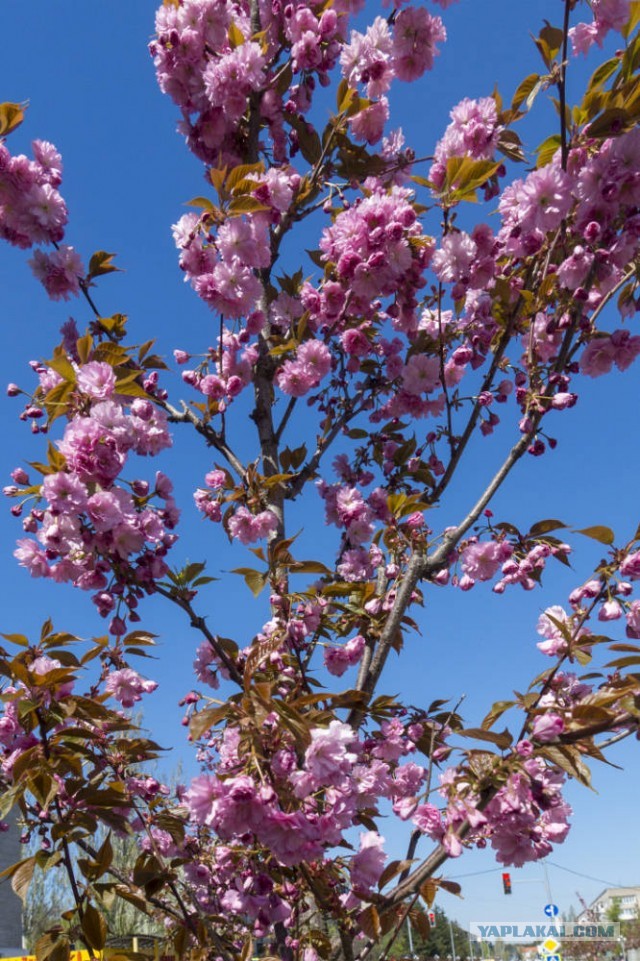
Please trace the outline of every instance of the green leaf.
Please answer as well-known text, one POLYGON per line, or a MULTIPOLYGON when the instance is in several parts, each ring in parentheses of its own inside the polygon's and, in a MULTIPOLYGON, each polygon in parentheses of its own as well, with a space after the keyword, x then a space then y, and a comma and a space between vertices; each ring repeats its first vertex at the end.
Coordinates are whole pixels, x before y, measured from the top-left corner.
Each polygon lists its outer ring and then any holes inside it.
POLYGON ((2 633, 0 636, 11 643, 15 644, 22 647, 29 647, 29 642, 28 638, 24 635, 15 633, 13 634, 8 634, 2 633))
POLYGON ((406 869, 410 868, 413 863, 415 863, 415 860, 394 860, 387 865, 380 876, 378 883, 378 889, 381 890, 395 877, 406 869))
POLYGON ((615 538, 615 534, 608 526, 597 525, 574 531, 607 546, 613 545, 615 538))
POLYGON ((461 892, 462 890, 461 885, 456 882, 448 880, 438 879, 437 882, 440 887, 448 892, 457 896, 461 896, 461 892))
POLYGON ((76 343, 76 348, 78 353, 78 357, 81 364, 86 364, 90 358, 93 346, 93 339, 90 334, 87 333, 78 339, 76 343))
POLYGON ((494 175, 501 165, 502 161, 476 160, 469 157, 453 157, 448 159, 446 166, 445 184, 443 190, 444 194, 454 191, 459 195, 458 199, 465 199, 494 175))
POLYGON ((289 565, 290 572, 299 573, 318 574, 331 577, 332 573, 325 565, 320 562, 311 560, 305 561, 296 561, 289 565))
POLYGON ((495 722, 504 713, 511 708, 515 706, 516 702, 514 701, 503 700, 494 703, 491 709, 482 722, 481 726, 484 731, 490 729, 495 722))
POLYGON ((229 203, 228 212, 231 216, 238 216, 242 214, 259 212, 263 211, 267 211, 271 208, 260 202, 257 198, 250 196, 242 196, 234 199, 229 203))
POLYGON ((44 935, 36 942, 35 949, 35 953, 37 961, 69 961, 70 957, 70 942, 68 938, 60 935, 56 932, 52 932, 44 935))
POLYGON ((586 764, 582 761, 579 751, 574 747, 564 746, 546 745, 540 752, 545 756, 553 763, 584 785, 591 788, 591 777, 589 769, 586 764))
POLYGON ((564 34, 562 29, 550 25, 548 21, 545 21, 546 25, 540 32, 539 36, 534 41, 539 51, 546 66, 551 69, 555 58, 559 52, 562 46, 564 38, 564 34))

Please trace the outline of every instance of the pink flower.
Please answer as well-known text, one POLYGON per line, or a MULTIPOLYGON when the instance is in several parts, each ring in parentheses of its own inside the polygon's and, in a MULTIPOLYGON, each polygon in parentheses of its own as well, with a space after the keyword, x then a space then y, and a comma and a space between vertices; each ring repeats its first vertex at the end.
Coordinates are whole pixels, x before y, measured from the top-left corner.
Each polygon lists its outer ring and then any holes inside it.
POLYGON ((419 806, 415 811, 413 815, 412 820, 418 829, 433 839, 440 841, 444 833, 441 812, 433 805, 427 803, 419 806))
POLYGON ((142 699, 142 694, 151 693, 158 687, 157 682, 144 679, 129 667, 109 673, 105 683, 105 691, 110 694, 126 708, 129 708, 142 699))
POLYGON ((625 579, 633 580, 640 579, 640 551, 636 551, 626 556, 620 565, 620 572, 625 579))
POLYGON ((92 361, 81 367, 77 376, 77 386, 83 392, 98 400, 107 400, 114 391, 116 380, 113 369, 108 363, 92 361))
POLYGON ((421 354, 416 354, 409 359, 402 374, 402 388, 412 394, 428 393, 434 390, 440 383, 440 360, 436 357, 432 357, 421 354))
POLYGON ((555 740, 564 729, 564 721, 559 715, 551 713, 537 716, 534 721, 532 731, 532 737, 540 742, 545 743, 555 740))
POLYGON ((584 350, 580 359, 581 372, 591 377, 597 377, 609 372, 612 368, 615 357, 615 347, 612 342, 610 337, 606 336, 597 338, 591 341, 584 350))
POLYGON ((42 283, 47 293, 52 300, 69 300, 69 297, 77 295, 80 288, 79 282, 84 275, 84 268, 80 257, 73 248, 62 244, 58 249, 49 254, 37 249, 29 263, 34 274, 42 283))
POLYGON ((389 116, 389 106, 387 98, 383 96, 378 101, 374 101, 371 105, 363 109, 349 120, 351 131, 354 137, 371 145, 375 144, 382 138, 385 124, 389 116))
POLYGON ((270 510, 266 510, 254 515, 245 507, 241 505, 235 511, 228 521, 228 527, 229 535, 246 545, 268 536, 269 533, 277 529, 278 520, 275 514, 270 510))
POLYGON ((17 549, 13 552, 19 564, 27 569, 32 577, 49 577, 51 573, 45 552, 33 541, 28 539, 21 539, 17 541, 17 549))
POLYGON ((439 52, 435 44, 446 40, 446 32, 441 18, 430 14, 422 7, 408 7, 397 16, 394 26, 394 38, 393 49, 395 75, 401 80, 408 82, 418 79, 425 71, 433 68, 434 58, 439 52))
POLYGON ((357 755, 348 749, 357 739, 353 730, 349 725, 337 720, 332 720, 328 727, 311 729, 311 743, 305 753, 305 765, 308 772, 318 784, 332 783, 338 774, 348 773, 352 765, 357 759, 357 755))
POLYGON ((461 567, 465 574, 475 581, 483 581, 491 579, 507 556, 504 549, 509 546, 495 541, 487 542, 479 542, 470 545, 464 549, 460 557, 461 567))
POLYGON ((599 42, 599 33, 597 25, 595 22, 589 24, 582 22, 577 24, 569 30, 569 36, 572 46, 572 51, 574 55, 587 54, 595 42, 599 42))
POLYGON ((42 492, 53 510, 62 513, 80 514, 86 509, 88 497, 88 492, 86 487, 74 473, 58 472, 46 476, 43 481, 42 492))
POLYGON ((538 620, 537 631, 545 640, 537 644, 538 649, 543 653, 550 656, 555 656, 565 653, 568 648, 568 643, 562 628, 571 635, 572 629, 571 620, 562 607, 554 606, 545 610, 538 620))
POLYGON ((124 466, 125 456, 118 448, 115 436, 109 431, 105 429, 92 417, 83 417, 77 416, 67 426, 62 440, 57 443, 62 454, 66 457, 68 466, 84 481, 96 481, 101 484, 111 484, 124 466))
POLYGON ((331 675, 339 677, 343 675, 349 667, 349 660, 343 648, 331 646, 324 649, 324 660, 325 666, 331 675))
POLYGON ((626 630, 627 637, 634 639, 640 639, 640 601, 633 601, 629 606, 626 616, 627 625, 626 630))
POLYGON ((360 835, 360 850, 351 858, 350 869, 351 878, 354 888, 369 891, 376 885, 382 873, 386 859, 386 855, 383 850, 384 838, 374 831, 369 831, 360 835))
POLYGON ((198 823, 203 824, 208 823, 215 803, 220 794, 221 785, 217 778, 207 775, 202 775, 193 779, 189 788, 184 795, 184 799, 193 819, 198 823))

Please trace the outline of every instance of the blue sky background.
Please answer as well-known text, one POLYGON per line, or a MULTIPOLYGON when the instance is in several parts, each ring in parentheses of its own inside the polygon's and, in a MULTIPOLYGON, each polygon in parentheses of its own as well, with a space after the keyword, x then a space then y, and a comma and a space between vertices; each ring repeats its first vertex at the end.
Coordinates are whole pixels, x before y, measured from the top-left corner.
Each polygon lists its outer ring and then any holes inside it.
MULTIPOLYGON (((12 151, 28 151, 31 138, 51 139, 62 152, 64 163, 63 193, 71 211, 67 239, 87 260, 95 249, 114 251, 125 272, 102 279, 95 294, 101 313, 127 312, 134 340, 157 338, 159 352, 168 356, 174 347, 203 351, 216 335, 211 313, 182 281, 170 231, 188 199, 203 192, 203 170, 174 132, 178 111, 158 90, 146 45, 152 33, 155 3, 150 0, 89 4, 75 0, 3 0, 3 51, 0 63, 0 100, 31 101, 25 124, 8 142, 12 151)), ((507 697, 548 665, 536 649, 536 617, 550 603, 564 603, 568 592, 587 577, 605 549, 576 535, 573 570, 550 566, 542 590, 526 594, 517 589, 500 598, 481 585, 468 594, 432 589, 419 616, 423 636, 408 640, 405 660, 391 662, 380 689, 426 705, 433 697, 466 695, 464 713, 475 724, 494 700, 507 697)), ((555 416, 556 452, 521 463, 493 507, 497 518, 516 522, 521 528, 543 517, 558 517, 576 528, 598 523, 611 525, 623 543, 638 524, 638 370, 583 384, 577 408, 555 416)), ((392 102, 393 125, 401 125, 418 155, 430 153, 447 123, 449 109, 464 96, 487 96, 497 83, 506 101, 524 75, 542 69, 529 35, 546 18, 557 24, 563 8, 557 0, 462 0, 443 15, 450 35, 433 73, 415 86, 397 85, 392 102)), ((571 785, 566 792, 577 813, 570 838, 552 854, 549 872, 554 898, 563 910, 577 903, 576 888, 590 901, 607 883, 640 884, 637 742, 619 745, 611 757, 626 770, 600 767, 593 773, 596 793, 571 785)), ((90 319, 84 303, 51 304, 31 274, 24 251, 0 247, 0 382, 31 384, 27 361, 49 355, 60 325, 72 314, 82 327, 90 319)), ((12 559, 13 541, 21 533, 7 506, 0 516, 0 573, 3 592, 0 631, 35 631, 49 614, 59 626, 85 636, 105 630, 86 594, 30 578, 12 559)), ((159 659, 148 671, 162 686, 145 704, 146 720, 160 743, 174 747, 187 772, 193 768, 176 701, 192 684, 191 665, 198 638, 178 612, 148 599, 143 605, 143 625, 160 634, 159 659)), ((176 432, 174 452, 142 465, 149 477, 158 466, 171 473, 184 514, 180 542, 173 551, 174 563, 207 559, 209 573, 216 576, 247 561, 243 551, 229 547, 220 528, 201 522, 191 504, 191 492, 213 463, 207 451, 193 442, 186 428, 176 432)), ((503 897, 499 870, 490 852, 473 852, 447 867, 448 877, 489 872, 464 879, 464 902, 445 894, 438 902, 460 920, 537 918, 546 900, 541 865, 512 870, 514 896, 503 897)), ((264 602, 254 603, 241 579, 229 575, 202 593, 198 606, 218 631, 246 644, 264 619, 264 602)), ((455 521, 472 504, 504 454, 509 439, 500 433, 478 444, 433 527, 455 521)), ((12 467, 40 456, 41 445, 18 420, 21 401, 2 400, 3 439, 0 474, 7 480, 12 467)), ((291 531, 313 518, 300 542, 309 552, 324 540, 318 512, 298 504, 292 511, 291 531)), ((595 63, 571 63, 569 98, 576 94, 595 63)), ((520 128, 530 149, 551 132, 533 118, 520 128)), ((388 825, 389 851, 400 854, 400 833, 388 825)), ((183 395, 177 375, 167 375, 174 399, 183 395)), ((317 235, 306 234, 298 248, 317 246, 317 235)), ((367 14, 379 12, 376 4, 367 3, 367 14)))

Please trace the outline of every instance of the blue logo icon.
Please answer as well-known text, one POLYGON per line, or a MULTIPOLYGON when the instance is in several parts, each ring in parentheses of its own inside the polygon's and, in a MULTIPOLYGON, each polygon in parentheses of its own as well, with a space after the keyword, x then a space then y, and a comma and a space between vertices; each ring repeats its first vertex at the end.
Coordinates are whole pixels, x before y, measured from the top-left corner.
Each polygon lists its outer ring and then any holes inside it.
POLYGON ((544 908, 544 913, 547 917, 552 918, 558 916, 559 910, 558 906, 554 904, 547 904, 544 908))

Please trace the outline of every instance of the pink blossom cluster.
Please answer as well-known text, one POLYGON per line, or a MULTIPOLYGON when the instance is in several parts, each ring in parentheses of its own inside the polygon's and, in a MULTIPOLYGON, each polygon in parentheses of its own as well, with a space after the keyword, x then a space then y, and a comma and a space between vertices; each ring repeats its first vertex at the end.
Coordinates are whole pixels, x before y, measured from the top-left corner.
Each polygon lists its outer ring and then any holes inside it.
POLYGON ((30 160, 24 155, 12 156, 4 143, 0 143, 0 236, 19 248, 28 248, 36 244, 61 242, 67 221, 67 207, 57 188, 62 180, 62 166, 60 154, 52 144, 45 141, 35 140, 32 144, 34 159, 30 160))
POLYGON ((365 638, 361 635, 356 635, 340 647, 331 645, 325 648, 324 657, 324 662, 329 673, 335 676, 341 676, 346 672, 348 668, 359 663, 362 657, 366 643, 365 638))
MULTIPOLYGON (((626 621, 626 635, 631 639, 640 639, 640 601, 631 599, 634 589, 634 582, 640 579, 640 550, 613 551, 614 567, 609 579, 601 576, 592 578, 571 592, 568 599, 573 609, 572 621, 580 623, 588 617, 591 609, 597 608, 597 619, 601 622, 619 621, 624 617, 626 621)), ((550 612, 558 612, 556 620, 568 620, 568 616, 561 607, 553 607, 550 612)), ((588 628, 581 628, 576 637, 589 634, 588 628)))
POLYGON ((621 32, 629 20, 631 12, 631 0, 592 0, 591 5, 593 16, 592 22, 581 22, 570 28, 569 33, 574 55, 581 54, 587 54, 594 44, 602 47, 604 39, 610 31, 621 32))
POLYGON ((553 844, 562 843, 568 835, 571 807, 562 799, 561 790, 565 780, 565 773, 553 768, 540 758, 530 756, 529 741, 524 746, 521 769, 511 774, 506 783, 483 810, 478 809, 479 798, 470 792, 465 773, 454 768, 447 769, 441 776, 441 793, 448 801, 444 811, 430 803, 421 804, 416 808, 412 818, 414 824, 428 836, 442 844, 450 857, 459 857, 465 845, 475 844, 483 848, 489 842, 496 852, 496 859, 503 864, 520 867, 525 863, 545 857, 551 853, 553 844), (463 842, 460 837, 460 830, 465 821, 472 827, 463 842))
POLYGON ((37 249, 30 262, 34 275, 41 281, 49 297, 54 300, 68 300, 70 296, 78 295, 80 287, 80 280, 84 277, 85 271, 79 254, 71 247, 67 245, 61 245, 50 254, 37 249))
MULTIPOLYGON (((144 590, 153 590, 154 581, 166 573, 165 554, 176 539, 172 532, 179 518, 169 479, 158 471, 153 488, 145 480, 117 484, 131 453, 153 457, 172 444, 165 412, 150 399, 128 399, 117 394, 113 368, 104 362, 89 360, 85 365, 76 365, 76 412, 71 414, 57 447, 65 466, 46 472, 41 485, 35 486, 37 503, 22 520, 25 532, 37 536, 19 540, 15 557, 34 577, 48 577, 58 582, 70 582, 81 589, 97 591, 93 599, 102 616, 118 611, 111 624, 114 633, 124 633, 124 622, 119 612, 127 610, 129 619, 138 620, 135 610, 144 590), (153 505, 155 497, 162 502, 162 507, 153 505)), ((23 486, 6 487, 5 494, 27 501, 35 495, 25 471, 13 472, 23 486)), ((60 375, 49 368, 37 367, 43 392, 61 382, 60 375)), ((22 514, 22 505, 13 510, 22 514)))
POLYGON ((365 355, 373 350, 357 338, 357 330, 351 335, 357 343, 349 351, 347 331, 354 326, 365 332, 380 306, 376 300, 381 297, 393 297, 393 302, 387 313, 393 318, 395 327, 400 330, 416 330, 418 322, 416 312, 418 291, 425 283, 423 272, 431 258, 432 244, 424 237, 412 203, 413 195, 409 189, 394 186, 389 190, 374 185, 373 191, 339 213, 332 225, 323 231, 320 246, 324 260, 332 265, 330 278, 319 292, 307 285, 303 286, 301 295, 304 308, 309 310, 312 329, 328 329, 335 333, 344 333, 345 348, 352 356, 365 355))
POLYGON ((174 236, 177 246, 181 251, 180 266, 198 294, 210 307, 229 319, 236 319, 245 316, 253 311, 260 296, 261 288, 253 270, 269 265, 270 251, 267 224, 264 218, 229 218, 220 228, 214 240, 211 236, 200 232, 200 221, 197 214, 185 214, 174 227, 174 236))
MULTIPOLYGON (((233 846, 224 843, 210 844, 206 849, 190 836, 183 855, 187 855, 184 871, 195 901, 201 910, 213 915, 224 915, 228 918, 237 918, 246 924, 247 918, 253 925, 253 932, 258 937, 266 937, 273 929, 273 924, 282 923, 288 927, 291 923, 294 909, 298 896, 298 888, 291 882, 277 884, 264 862, 242 845, 233 846)), ((169 849, 169 856, 175 856, 170 853, 175 847, 174 843, 169 849)))
POLYGON ((494 97, 486 97, 476 100, 466 98, 454 107, 450 113, 451 121, 442 138, 435 147, 435 161, 430 170, 429 178, 439 190, 443 186, 447 161, 454 157, 469 157, 475 160, 488 160, 493 159, 502 128, 498 122, 498 109, 494 97))
POLYGON ((297 348, 294 359, 286 360, 277 373, 277 384, 284 393, 293 397, 302 397, 312 389, 317 387, 330 371, 332 364, 332 358, 329 349, 323 341, 314 338, 305 341, 297 348))
POLYGON ((142 699, 142 695, 150 693, 157 689, 158 685, 156 681, 143 679, 137 672, 130 668, 124 668, 109 673, 105 683, 105 692, 109 694, 126 708, 130 708, 142 699))
POLYGON ((293 129, 287 137, 284 124, 290 115, 304 113, 309 108, 317 79, 324 85, 328 80, 328 71, 336 64, 347 17, 347 5, 322 11, 313 4, 261 5, 261 42, 252 37, 256 28, 252 23, 249 3, 212 0, 186 0, 178 6, 165 5, 158 10, 156 18, 156 38, 150 45, 160 87, 180 107, 183 117, 180 127, 190 147, 205 163, 234 166, 242 162, 244 139, 247 135, 245 116, 252 97, 259 106, 261 123, 271 135, 276 162, 287 161, 289 151, 295 152, 297 140, 293 129), (294 76, 299 74, 300 82, 291 86, 286 101, 274 81, 274 71, 270 66, 283 48, 287 50, 294 76))
POLYGON ((523 545, 518 537, 510 538, 502 535, 486 540, 473 537, 464 542, 457 559, 462 574, 454 576, 453 583, 463 590, 469 590, 479 581, 490 581, 500 572, 501 576, 492 587, 493 593, 502 594, 508 586, 519 585, 525 590, 531 590, 536 587, 548 559, 559 555, 564 556, 572 550, 568 544, 560 542, 535 541, 529 545, 523 545))
MULTIPOLYGON (((226 729, 219 748, 223 763, 217 765, 217 775, 204 775, 194 779, 183 796, 194 823, 210 827, 224 844, 235 845, 253 838, 268 849, 280 864, 288 866, 322 857, 325 851, 341 843, 345 832, 358 820, 358 812, 375 808, 379 798, 387 798, 401 817, 407 817, 415 808, 426 774, 424 768, 403 758, 417 749, 413 738, 421 736, 424 727, 415 723, 405 726, 398 718, 382 723, 380 730, 364 743, 349 725, 334 719, 325 727, 311 729, 309 745, 300 764, 293 745, 282 730, 265 737, 264 748, 269 756, 270 783, 241 772, 240 738, 238 729, 226 729)), ((360 849, 350 859, 348 866, 357 888, 356 896, 364 897, 376 884, 384 864, 383 840, 375 831, 362 838, 360 849)))
MULTIPOLYGON (((253 511, 243 504, 235 504, 231 513, 225 520, 225 525, 230 538, 247 545, 267 537, 273 531, 277 529, 278 519, 274 512, 269 509, 253 511)), ((222 507, 225 502, 224 490, 227 483, 227 477, 224 471, 216 469, 207 473, 205 478, 206 488, 198 488, 194 494, 194 501, 197 509, 211 521, 218 522, 222 521, 222 507)))
POLYGON ((50 298, 68 300, 70 296, 78 293, 80 280, 85 275, 82 261, 72 247, 61 244, 68 217, 66 205, 58 189, 62 178, 62 158, 52 143, 36 139, 32 144, 33 161, 21 154, 12 156, 4 143, 0 141, 0 236, 10 243, 23 249, 38 244, 55 244, 57 249, 50 254, 38 249, 30 262, 35 276, 42 282, 50 298))
POLYGON ((389 116, 389 107, 386 95, 394 78, 409 82, 417 79, 433 67, 438 42, 446 40, 446 31, 440 17, 431 15, 425 8, 406 7, 394 19, 391 27, 389 20, 377 16, 364 34, 353 29, 349 43, 343 47, 340 58, 343 76, 352 90, 362 85, 369 103, 350 119, 350 129, 355 138, 373 145, 381 140, 385 124, 389 116))
POLYGON ((583 373, 593 378, 610 372, 614 365, 621 371, 625 371, 637 357, 640 353, 640 335, 631 335, 628 330, 618 329, 610 335, 606 334, 595 337, 587 345, 580 358, 580 368, 583 373))

